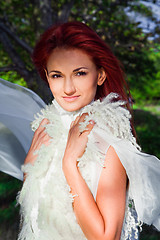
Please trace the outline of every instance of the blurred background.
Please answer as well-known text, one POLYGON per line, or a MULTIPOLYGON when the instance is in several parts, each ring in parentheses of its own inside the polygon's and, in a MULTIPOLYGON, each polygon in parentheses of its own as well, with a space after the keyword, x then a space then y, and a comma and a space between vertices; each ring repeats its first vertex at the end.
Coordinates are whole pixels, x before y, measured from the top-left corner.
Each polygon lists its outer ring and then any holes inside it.
MULTIPOLYGON (((47 103, 51 102, 52 97, 48 89, 41 80, 34 68, 30 56, 34 46, 41 33, 54 23, 59 22, 65 22, 71 20, 83 21, 96 31, 103 40, 110 45, 111 49, 121 62, 124 67, 134 103, 133 106, 133 115, 139 142, 143 151, 155 155, 160 158, 160 0, 152 0, 144 1, 136 0, 132 1, 122 0, 46 0, 6 0, 4 1, 0 0, 0 77, 4 79, 32 89, 35 92, 47 103)), ((0 172, 0 240, 16 240, 18 231, 19 217, 19 209, 16 205, 16 196, 21 187, 22 183, 17 180, 0 172)), ((140 240, 160 240, 160 234, 151 227, 144 226, 143 231, 140 235, 140 240)))

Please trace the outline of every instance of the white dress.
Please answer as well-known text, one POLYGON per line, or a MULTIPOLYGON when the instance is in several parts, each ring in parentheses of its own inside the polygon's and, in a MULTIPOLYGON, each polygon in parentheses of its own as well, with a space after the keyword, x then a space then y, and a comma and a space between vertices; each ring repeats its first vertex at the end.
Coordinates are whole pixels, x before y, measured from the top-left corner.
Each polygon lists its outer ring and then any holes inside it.
POLYGON ((38 157, 33 167, 29 163, 21 169, 27 173, 27 177, 17 201, 21 204, 22 228, 18 240, 42 240, 46 239, 51 240, 66 240, 71 239, 81 240, 86 239, 77 222, 72 207, 73 198, 68 185, 63 174, 61 163, 66 144, 70 122, 75 119, 77 115, 87 111, 89 115, 81 126, 81 130, 84 130, 90 119, 94 120, 96 124, 89 136, 86 150, 83 156, 79 160, 79 166, 81 173, 96 200, 97 188, 106 153, 110 145, 114 148, 117 154, 126 171, 129 181, 129 189, 127 195, 126 208, 121 240, 138 238, 137 231, 137 226, 141 226, 141 223, 153 224, 160 231, 160 162, 156 157, 145 154, 139 151, 135 140, 131 133, 130 124, 129 120, 130 116, 128 111, 121 107, 123 102, 117 102, 111 103, 112 98, 116 98, 117 94, 110 94, 102 102, 96 101, 77 112, 69 113, 63 110, 55 101, 44 109, 38 115, 32 125, 32 129, 35 130, 43 118, 48 118, 50 122, 46 127, 47 132, 53 139, 48 147, 42 146, 38 152, 38 157))

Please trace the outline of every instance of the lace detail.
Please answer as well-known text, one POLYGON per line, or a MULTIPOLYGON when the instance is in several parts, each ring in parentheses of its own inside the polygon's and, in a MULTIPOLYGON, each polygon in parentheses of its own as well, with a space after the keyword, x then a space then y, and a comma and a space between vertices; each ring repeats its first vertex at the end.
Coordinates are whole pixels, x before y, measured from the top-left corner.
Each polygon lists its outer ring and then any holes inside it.
POLYGON ((142 224, 144 224, 140 221, 138 221, 138 217, 136 212, 133 199, 131 199, 129 198, 126 205, 125 216, 123 224, 123 227, 121 236, 121 240, 128 240, 139 239, 139 229, 142 230, 142 224))

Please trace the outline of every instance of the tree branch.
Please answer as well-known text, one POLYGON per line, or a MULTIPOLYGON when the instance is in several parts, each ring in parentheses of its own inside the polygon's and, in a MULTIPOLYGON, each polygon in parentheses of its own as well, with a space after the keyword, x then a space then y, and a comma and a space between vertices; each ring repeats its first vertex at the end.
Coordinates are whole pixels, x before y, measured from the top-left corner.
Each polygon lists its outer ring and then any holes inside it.
POLYGON ((19 72, 19 74, 26 78, 26 75, 27 77, 29 73, 25 66, 25 64, 22 60, 17 52, 13 46, 6 33, 1 31, 0 32, 0 40, 2 43, 6 52, 7 52, 13 63, 15 63, 15 65, 17 68, 17 72, 19 72))
POLYGON ((16 66, 12 65, 11 65, 4 67, 0 67, 0 72, 4 72, 13 71, 17 71, 18 70, 16 66))
POLYGON ((0 25, 0 29, 10 36, 13 40, 17 43, 24 49, 29 53, 31 54, 32 52, 32 48, 24 41, 23 41, 13 32, 3 23, 1 21, 0 25))
POLYGON ((35 4, 36 4, 40 12, 41 21, 39 23, 40 29, 44 30, 43 31, 47 29, 47 28, 53 24, 53 12, 51 4, 51 0, 42 0, 44 1, 39 0, 35 0, 35 4))
POLYGON ((6 72, 12 70, 16 70, 16 72, 20 74, 24 79, 27 83, 28 87, 30 88, 38 94, 47 102, 51 100, 51 94, 49 90, 46 86, 45 82, 41 80, 39 76, 37 75, 35 70, 31 71, 27 70, 25 63, 23 61, 15 49, 10 40, 5 32, 2 32, 0 29, 0 40, 5 50, 8 54, 14 64, 9 66, 3 67, 0 68, 0 71, 4 71, 6 72))
POLYGON ((63 23, 67 21, 68 21, 69 16, 72 8, 74 4, 74 0, 71 0, 68 4, 68 2, 65 4, 63 6, 60 17, 59 16, 58 21, 63 23))

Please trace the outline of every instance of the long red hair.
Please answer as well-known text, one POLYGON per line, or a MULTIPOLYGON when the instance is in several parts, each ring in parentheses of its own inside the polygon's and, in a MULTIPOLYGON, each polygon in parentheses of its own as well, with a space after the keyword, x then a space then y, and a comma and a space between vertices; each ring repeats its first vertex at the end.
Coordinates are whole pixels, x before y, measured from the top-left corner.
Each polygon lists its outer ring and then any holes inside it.
MULTIPOLYGON (((74 22, 69 22, 52 26, 46 31, 42 35, 40 39, 37 43, 34 49, 32 56, 32 60, 40 75, 43 80, 48 83, 47 80, 45 71, 48 59, 51 54, 55 48, 78 49, 82 50, 91 57, 97 68, 103 68, 105 71, 107 76, 105 82, 101 86, 97 86, 97 90, 96 94, 95 99, 101 99, 107 95, 112 92, 118 93, 121 99, 126 101, 126 106, 130 112, 131 111, 130 106, 131 101, 131 97, 129 89, 125 80, 125 75, 120 63, 116 57, 115 57, 110 48, 92 29, 85 24, 77 21, 72 21, 74 22)), ((131 122, 133 133, 135 136, 136 134, 132 123, 131 122)))
POLYGON ((47 82, 45 71, 48 58, 55 48, 59 47, 60 48, 75 48, 80 49, 88 54, 93 60, 97 68, 103 68, 106 73, 106 79, 102 86, 98 86, 96 95, 94 99, 101 99, 107 95, 111 92, 115 92, 119 94, 121 98, 128 102, 128 95, 127 91, 129 92, 122 69, 119 62, 112 52, 109 47, 91 28, 84 24, 80 22, 68 22, 63 24, 51 26, 41 37, 39 41, 36 45, 34 49, 32 57, 34 65, 35 65, 42 79, 47 82))

